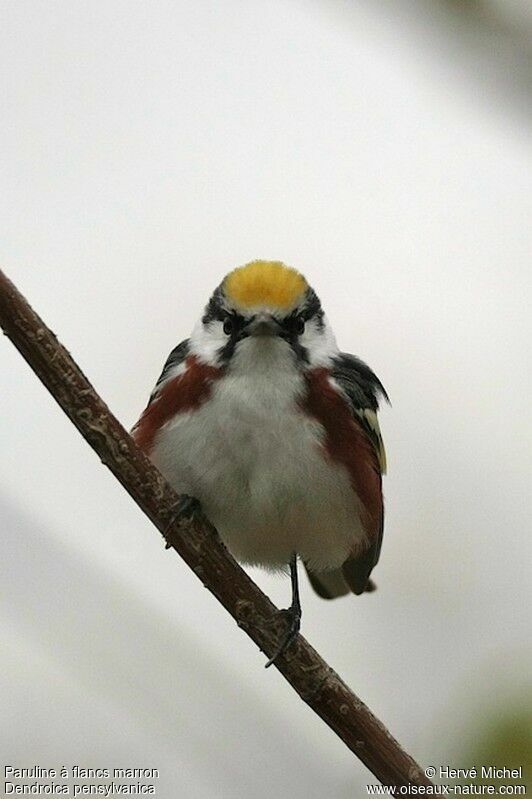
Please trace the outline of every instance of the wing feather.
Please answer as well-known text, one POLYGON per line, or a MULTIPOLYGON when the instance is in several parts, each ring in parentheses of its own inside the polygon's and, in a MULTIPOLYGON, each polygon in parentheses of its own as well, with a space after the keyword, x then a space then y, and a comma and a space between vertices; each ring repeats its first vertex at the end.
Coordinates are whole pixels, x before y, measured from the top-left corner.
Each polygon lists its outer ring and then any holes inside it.
POLYGON ((165 363, 161 373, 150 396, 148 405, 155 399, 163 385, 174 376, 176 372, 185 361, 189 353, 189 338, 179 343, 170 353, 165 363))
MULTIPOLYGON (((380 398, 390 401, 381 382, 369 367, 355 356, 345 353, 341 353, 334 359, 331 371, 332 378, 348 400, 355 420, 359 423, 374 449, 376 462, 381 475, 386 473, 386 454, 377 416, 380 398)), ((375 590, 375 586, 370 577, 372 571, 378 561, 382 545, 384 518, 382 514, 377 532, 372 537, 370 545, 362 552, 347 559, 341 567, 333 572, 309 575, 311 583, 318 594, 325 598, 334 598, 350 591, 357 594, 375 590)))

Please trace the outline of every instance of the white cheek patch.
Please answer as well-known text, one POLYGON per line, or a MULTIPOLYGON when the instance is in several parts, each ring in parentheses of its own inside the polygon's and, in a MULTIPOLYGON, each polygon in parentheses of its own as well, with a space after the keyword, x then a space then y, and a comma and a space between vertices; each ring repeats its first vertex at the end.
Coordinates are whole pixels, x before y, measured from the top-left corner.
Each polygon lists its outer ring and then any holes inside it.
POLYGON ((334 356, 338 354, 339 350, 331 327, 326 317, 323 316, 321 326, 316 319, 309 320, 306 324, 304 333, 300 336, 300 344, 307 349, 309 359, 311 367, 321 367, 328 366, 334 356))
POLYGON ((223 323, 218 320, 214 320, 205 325, 201 320, 197 323, 192 332, 190 339, 190 350, 192 354, 197 355, 199 359, 205 363, 213 365, 218 362, 218 353, 227 343, 228 338, 223 329, 223 323))

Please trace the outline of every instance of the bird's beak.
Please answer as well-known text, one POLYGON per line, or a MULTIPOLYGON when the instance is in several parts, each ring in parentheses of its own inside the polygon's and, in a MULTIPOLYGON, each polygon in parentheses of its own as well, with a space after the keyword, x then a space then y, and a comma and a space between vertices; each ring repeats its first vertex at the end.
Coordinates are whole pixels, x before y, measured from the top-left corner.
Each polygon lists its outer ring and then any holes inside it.
POLYGON ((249 323, 246 327, 246 332, 251 336, 274 336, 279 335, 281 328, 277 320, 269 314, 263 313, 256 315, 249 323))

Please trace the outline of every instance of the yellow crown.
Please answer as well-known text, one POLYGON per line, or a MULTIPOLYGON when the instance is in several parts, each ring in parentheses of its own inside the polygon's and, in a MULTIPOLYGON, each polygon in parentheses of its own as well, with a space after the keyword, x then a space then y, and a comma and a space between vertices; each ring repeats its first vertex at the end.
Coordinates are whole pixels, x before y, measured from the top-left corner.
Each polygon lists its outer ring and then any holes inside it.
POLYGON ((244 309, 263 306, 280 310, 288 310, 296 305, 308 286, 304 277, 294 269, 278 261, 266 261, 256 260, 235 269, 227 275, 223 282, 223 290, 230 301, 244 309))

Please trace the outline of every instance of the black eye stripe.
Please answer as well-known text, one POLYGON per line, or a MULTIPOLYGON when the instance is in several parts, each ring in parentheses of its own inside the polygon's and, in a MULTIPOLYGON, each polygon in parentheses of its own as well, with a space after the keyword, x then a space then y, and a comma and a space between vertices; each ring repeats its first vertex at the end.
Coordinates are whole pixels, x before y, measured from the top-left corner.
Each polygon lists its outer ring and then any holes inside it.
POLYGON ((220 320, 223 321, 223 330, 226 335, 233 336, 239 334, 249 320, 244 319, 244 317, 234 312, 225 312, 220 320))
POLYGON ((282 321, 281 325, 288 335, 300 335, 304 332, 306 319, 304 313, 294 313, 282 321))
MULTIPOLYGON (((256 316, 251 316, 246 318, 234 312, 222 312, 216 318, 223 323, 223 330, 228 335, 232 333, 241 331, 244 327, 252 322, 256 316)), ((284 319, 278 320, 281 327, 287 335, 301 335, 305 329, 305 324, 309 318, 307 314, 301 313, 294 313, 284 319)))

